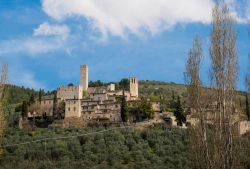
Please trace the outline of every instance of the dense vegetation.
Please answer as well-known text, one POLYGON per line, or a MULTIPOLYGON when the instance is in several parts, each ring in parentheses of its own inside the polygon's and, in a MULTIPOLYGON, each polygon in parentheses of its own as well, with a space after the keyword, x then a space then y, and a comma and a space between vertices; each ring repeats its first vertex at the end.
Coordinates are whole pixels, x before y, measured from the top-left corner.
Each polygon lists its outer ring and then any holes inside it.
MULTIPOLYGON (((62 168, 66 169, 81 168, 136 168, 140 169, 145 168, 187 169, 190 168, 189 163, 187 146, 188 144, 186 133, 186 131, 180 129, 164 130, 159 128, 143 130, 136 130, 129 128, 131 129, 119 129, 97 134, 78 137, 74 138, 49 141, 11 147, 5 148, 5 156, 0 161, 1 168, 6 169, 18 168, 23 169, 29 168, 50 169, 62 168)), ((8 131, 5 143, 8 144, 49 137, 68 136, 81 133, 85 133, 94 131, 103 130, 103 128, 93 129, 74 129, 52 129, 31 131, 13 130, 8 131)))

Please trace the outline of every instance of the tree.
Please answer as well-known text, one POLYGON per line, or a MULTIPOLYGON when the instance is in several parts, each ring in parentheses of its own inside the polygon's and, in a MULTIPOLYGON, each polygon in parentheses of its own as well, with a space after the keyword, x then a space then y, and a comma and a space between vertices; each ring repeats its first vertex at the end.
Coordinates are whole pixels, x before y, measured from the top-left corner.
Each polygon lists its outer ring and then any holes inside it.
POLYGON ((175 109, 174 114, 176 118, 177 124, 181 126, 182 126, 182 124, 186 122, 186 117, 185 117, 183 109, 181 103, 180 98, 178 95, 175 109))
POLYGON ((170 103, 170 108, 173 109, 177 106, 176 105, 175 93, 173 90, 172 93, 170 103))
MULTIPOLYGON (((246 95, 246 114, 249 121, 250 119, 250 114, 249 105, 248 98, 248 94, 250 91, 250 55, 249 53, 248 60, 248 68, 245 79, 246 92, 247 90, 246 95)), ((250 30, 249 28, 249 32, 250 34, 250 30)))
MULTIPOLYGON (((0 76, 0 144, 1 146, 4 135, 6 127, 6 113, 5 115, 7 103, 8 97, 7 78, 8 80, 8 65, 4 64, 3 66, 2 64, 2 68, 0 76)), ((0 148, 0 156, 4 155, 3 154, 3 150, 4 149, 0 148)))
POLYGON ((246 99, 245 97, 246 101, 246 115, 249 122, 250 120, 250 113, 249 106, 248 93, 246 93, 246 99))
POLYGON ((231 169, 235 167, 234 148, 233 137, 233 118, 236 114, 235 107, 236 94, 237 86, 238 64, 238 59, 236 43, 236 34, 234 26, 235 20, 232 15, 228 7, 225 3, 221 2, 217 3, 213 10, 213 14, 211 40, 210 59, 211 57, 211 87, 213 90, 211 97, 213 98, 213 102, 216 103, 216 107, 213 109, 215 129, 214 134, 212 135, 214 142, 215 148, 210 150, 211 153, 210 168, 227 169, 231 169))
POLYGON ((35 96, 33 92, 32 92, 30 96, 29 103, 31 105, 35 103, 35 96))
POLYGON ((197 126, 192 128, 193 131, 190 136, 192 141, 195 142, 197 148, 192 151, 193 162, 194 168, 205 169, 229 169, 238 168, 239 166, 236 167, 236 143, 232 142, 236 139, 233 134, 233 128, 234 120, 237 115, 236 108, 236 96, 238 67, 238 59, 236 45, 236 35, 234 26, 235 22, 232 14, 227 6, 224 2, 217 2, 213 10, 212 17, 211 46, 210 51, 211 64, 210 69, 210 85, 208 88, 204 89, 201 83, 199 74, 200 68, 200 50, 199 43, 195 43, 193 49, 191 49, 187 63, 188 86, 189 100, 189 104, 199 121, 197 126), (207 122, 209 116, 212 124, 207 122))
POLYGON ((39 93, 39 101, 41 104, 42 98, 42 90, 40 88, 39 93))
POLYGON ((28 103, 25 101, 23 101, 22 106, 22 117, 27 117, 28 113, 28 103))
POLYGON ((127 122, 128 118, 128 108, 126 100, 126 97, 123 90, 123 94, 121 98, 121 118, 123 122, 127 122))
POLYGON ((98 80, 96 81, 90 81, 89 83, 89 87, 99 87, 104 85, 104 83, 102 81, 98 80))
POLYGON ((57 113, 57 91, 54 91, 53 100, 53 115, 56 115, 57 113))
POLYGON ((199 169, 205 168, 210 165, 209 154, 207 138, 207 134, 206 115, 206 108, 209 104, 209 99, 203 95, 208 91, 204 91, 200 77, 201 62, 203 57, 203 53, 201 41, 200 37, 197 35, 193 41, 193 45, 188 54, 188 57, 186 65, 186 71, 184 74, 185 81, 187 85, 187 106, 190 110, 190 116, 194 118, 199 118, 199 123, 195 126, 191 126, 189 131, 190 143, 190 149, 192 153, 192 160, 194 164, 194 168, 201 168, 199 169))
POLYGON ((125 78, 123 79, 119 82, 119 87, 117 87, 118 89, 129 90, 129 83, 130 85, 129 79, 125 78))

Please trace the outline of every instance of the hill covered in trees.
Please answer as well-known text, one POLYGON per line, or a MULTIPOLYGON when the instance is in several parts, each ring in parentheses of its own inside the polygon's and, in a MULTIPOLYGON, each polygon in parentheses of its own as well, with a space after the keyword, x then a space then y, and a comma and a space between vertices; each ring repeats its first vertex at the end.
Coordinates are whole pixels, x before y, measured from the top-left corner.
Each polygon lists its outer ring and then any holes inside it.
MULTIPOLYGON (((138 169, 145 168, 152 169, 156 168, 177 169, 189 169, 190 165, 188 153, 188 143, 186 131, 179 129, 165 130, 158 128, 143 130, 135 130, 130 128, 128 129, 118 129, 96 134, 77 137, 73 137, 69 139, 60 139, 44 142, 46 141, 4 148, 5 153, 4 158, 0 159, 0 166, 5 169, 9 169, 16 168, 23 169, 27 168, 32 169, 54 169, 58 168, 62 169, 85 168, 112 168, 116 169, 121 168, 134 168, 138 169)), ((44 129, 32 131, 13 130, 9 130, 4 144, 9 144, 28 141, 50 137, 70 136, 81 133, 87 133, 95 131, 105 130, 104 128, 88 129, 76 129, 71 128, 67 129, 44 129)))

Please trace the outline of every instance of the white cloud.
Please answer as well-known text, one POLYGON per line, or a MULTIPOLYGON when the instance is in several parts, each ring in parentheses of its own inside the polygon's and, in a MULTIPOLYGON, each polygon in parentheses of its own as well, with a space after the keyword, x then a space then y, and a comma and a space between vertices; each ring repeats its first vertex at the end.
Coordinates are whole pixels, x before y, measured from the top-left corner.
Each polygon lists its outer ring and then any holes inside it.
POLYGON ((16 39, 0 41, 0 55, 16 54, 25 53, 30 54, 28 55, 35 56, 40 54, 44 54, 52 52, 59 50, 64 46, 64 42, 60 39, 53 38, 51 39, 29 38, 23 38, 21 39, 16 39))
POLYGON ((70 30, 68 26, 66 25, 52 25, 46 22, 42 24, 38 27, 38 28, 34 30, 33 35, 36 36, 63 36, 61 37, 66 38, 70 32, 70 30))
POLYGON ((197 22, 202 23, 209 23, 211 18, 211 10, 214 4, 212 0, 69 0, 42 0, 43 10, 51 17, 59 21, 62 21, 67 18, 72 17, 84 17, 91 25, 92 29, 100 31, 104 38, 109 34, 124 38, 130 33, 138 35, 142 35, 147 32, 154 34, 167 30, 179 23, 193 23, 197 22))

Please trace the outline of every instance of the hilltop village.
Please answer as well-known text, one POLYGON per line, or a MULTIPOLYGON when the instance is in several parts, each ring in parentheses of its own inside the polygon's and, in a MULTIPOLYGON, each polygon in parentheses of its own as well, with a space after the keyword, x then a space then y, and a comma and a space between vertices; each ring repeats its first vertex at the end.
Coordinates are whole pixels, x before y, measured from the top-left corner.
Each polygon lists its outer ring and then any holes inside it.
POLYGON ((121 116, 121 106, 120 101, 121 97, 125 97, 126 103, 131 104, 135 103, 139 100, 138 85, 138 79, 135 77, 129 77, 129 91, 123 90, 116 90, 114 82, 107 85, 95 87, 89 87, 88 82, 89 81, 88 74, 88 65, 80 65, 80 85, 75 86, 73 85, 61 86, 57 88, 56 93, 56 98, 44 99, 40 101, 36 101, 36 106, 28 112, 28 118, 30 119, 45 116, 56 116, 60 111, 55 113, 55 107, 60 108, 64 111, 64 120, 57 120, 53 125, 59 124, 63 122, 80 123, 85 122, 97 122, 106 121, 114 123, 118 123, 122 121, 121 116))
MULTIPOLYGON (((129 77, 129 90, 117 89, 115 83, 111 83, 104 85, 100 85, 96 87, 89 86, 89 72, 88 65, 80 65, 80 84, 76 86, 72 84, 65 86, 59 86, 54 94, 54 98, 44 98, 40 100, 36 100, 34 104, 30 106, 26 119, 21 120, 20 127, 30 127, 33 123, 32 119, 37 119, 45 117, 54 117, 50 125, 50 126, 59 127, 71 127, 69 126, 85 127, 91 125, 114 124, 123 124, 122 122, 132 123, 142 121, 142 119, 138 119, 135 114, 129 115, 127 120, 122 119, 122 103, 121 101, 124 97, 124 100, 129 107, 132 107, 139 104, 137 103, 142 101, 139 95, 139 85, 137 77, 129 77)), ((152 101, 148 98, 146 98, 146 106, 151 114, 143 120, 147 120, 143 126, 151 126, 157 123, 165 126, 186 128, 189 125, 196 125, 199 121, 197 117, 194 117, 192 112, 188 114, 187 109, 189 109, 184 107, 186 116, 182 124, 178 124, 176 117, 173 112, 168 112, 162 109, 161 103, 156 101, 152 101)), ((247 133, 250 129, 250 123, 247 121, 243 121, 239 120, 239 117, 234 117, 235 128, 240 135, 247 133)), ((207 112, 207 123, 213 123, 213 116, 208 109, 207 112)), ((138 107, 133 109, 139 109, 138 107)))

